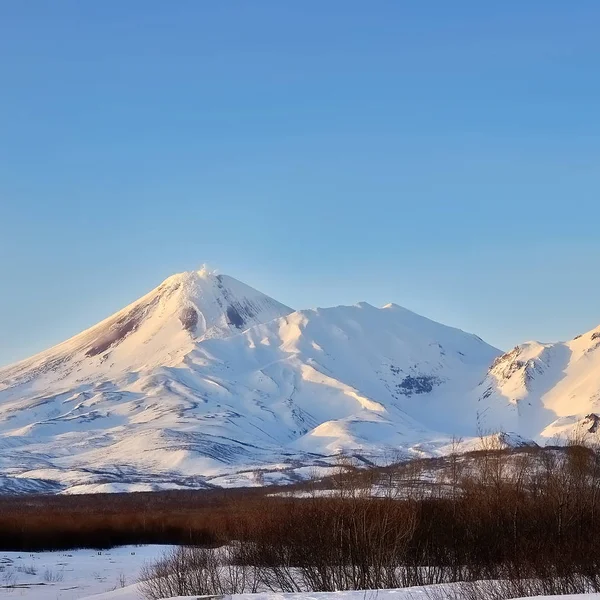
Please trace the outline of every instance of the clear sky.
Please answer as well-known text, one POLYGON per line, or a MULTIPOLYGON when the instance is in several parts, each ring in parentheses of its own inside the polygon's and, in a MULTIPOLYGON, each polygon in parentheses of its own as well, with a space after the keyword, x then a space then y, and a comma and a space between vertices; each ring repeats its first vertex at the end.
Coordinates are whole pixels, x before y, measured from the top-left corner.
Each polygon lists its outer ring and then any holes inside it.
POLYGON ((596 0, 417 1, 302 0, 298 2, 266 1, 131 0, 98 2, 5 0, 0 3, 0 365, 19 359, 79 332, 150 290, 168 275, 207 263, 295 307, 392 301, 440 321, 466 329, 504 349, 528 339, 567 339, 600 323, 600 35, 600 3, 596 0))

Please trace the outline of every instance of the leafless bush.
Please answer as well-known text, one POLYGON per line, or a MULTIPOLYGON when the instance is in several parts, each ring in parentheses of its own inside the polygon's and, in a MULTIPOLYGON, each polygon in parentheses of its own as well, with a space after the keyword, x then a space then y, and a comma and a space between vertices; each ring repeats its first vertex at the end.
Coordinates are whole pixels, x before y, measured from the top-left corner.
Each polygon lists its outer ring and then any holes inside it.
POLYGON ((251 577, 253 570, 243 565, 235 564, 232 560, 232 553, 230 547, 225 547, 214 549, 194 547, 180 547, 170 551, 157 562, 143 567, 140 578, 140 590, 144 596, 150 600, 156 600, 167 597, 195 595, 207 596, 218 596, 256 591, 255 583, 251 577))
POLYGON ((425 588, 424 592, 428 600, 508 600, 512 598, 558 595, 584 594, 592 591, 585 577, 577 576, 568 577, 532 578, 525 578, 490 580, 464 581, 425 588))
POLYGON ((46 568, 43 574, 43 578, 46 583, 57 583, 63 581, 64 577, 64 571, 55 571, 49 568, 46 568))
POLYGON ((26 566, 20 566, 16 568, 17 571, 28 575, 35 575, 37 574, 37 570, 35 566, 33 565, 30 565, 26 566))
POLYGON ((0 573, 2 581, 5 587, 13 587, 16 583, 16 572, 12 569, 5 569, 0 573))

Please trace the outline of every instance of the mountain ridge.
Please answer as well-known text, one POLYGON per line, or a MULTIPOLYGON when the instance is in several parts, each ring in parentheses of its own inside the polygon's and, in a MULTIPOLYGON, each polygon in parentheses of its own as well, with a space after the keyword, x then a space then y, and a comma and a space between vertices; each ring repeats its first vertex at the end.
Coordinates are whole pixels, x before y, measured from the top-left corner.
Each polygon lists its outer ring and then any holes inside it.
POLYGON ((491 367, 485 380, 481 382, 480 389, 485 388, 480 397, 484 412, 496 413, 493 419, 495 428, 509 427, 521 435, 548 440, 573 433, 585 433, 587 420, 593 420, 600 411, 600 325, 566 342, 543 343, 532 341, 517 346, 497 359, 491 367), (498 410, 504 410, 500 416, 498 410))

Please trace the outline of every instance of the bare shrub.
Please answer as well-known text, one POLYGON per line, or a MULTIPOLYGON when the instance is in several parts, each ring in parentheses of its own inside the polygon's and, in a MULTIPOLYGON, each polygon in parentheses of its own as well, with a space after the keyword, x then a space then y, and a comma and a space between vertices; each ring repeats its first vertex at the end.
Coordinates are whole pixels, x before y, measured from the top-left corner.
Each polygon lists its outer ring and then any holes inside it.
POLYGON ((170 551, 154 564, 144 566, 141 573, 139 586, 142 594, 150 600, 156 600, 167 597, 195 595, 204 596, 218 596, 255 591, 254 583, 249 576, 252 570, 233 562, 231 550, 228 546, 214 549, 195 547, 180 547, 170 551))
POLYGON ((253 533, 252 540, 241 545, 241 550, 244 554, 239 558, 246 563, 257 566, 260 583, 269 590, 284 592, 313 591, 331 591, 349 589, 368 589, 398 587, 398 566, 406 560, 406 554, 416 523, 416 509, 413 503, 382 497, 364 497, 345 480, 343 487, 339 488, 340 497, 314 498, 273 503, 265 512, 262 520, 253 533))
POLYGON ((541 596, 583 594, 588 593, 590 589, 584 577, 574 576, 561 578, 553 577, 542 579, 512 578, 493 580, 464 581, 425 588, 424 592, 428 600, 508 600, 514 598, 541 596))
POLYGON ((64 578, 64 571, 55 571, 49 568, 46 568, 43 574, 43 578, 44 582, 49 583, 55 583, 62 582, 64 578))
POLYGON ((28 575, 35 575, 37 574, 37 570, 35 566, 33 565, 29 565, 25 566, 20 566, 16 568, 17 571, 28 575))
POLYGON ((6 569, 1 572, 1 579, 5 587, 13 587, 16 583, 17 578, 14 569, 6 569))

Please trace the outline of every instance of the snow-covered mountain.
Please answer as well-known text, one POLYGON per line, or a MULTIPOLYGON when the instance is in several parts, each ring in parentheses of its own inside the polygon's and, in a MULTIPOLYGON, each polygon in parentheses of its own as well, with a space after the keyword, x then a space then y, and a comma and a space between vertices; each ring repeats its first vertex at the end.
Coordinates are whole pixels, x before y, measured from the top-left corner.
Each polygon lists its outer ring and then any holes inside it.
POLYGON ((278 481, 300 477, 316 466, 326 468, 340 451, 352 453, 368 463, 404 453, 433 453, 446 444, 451 434, 469 435, 475 431, 477 400, 472 392, 500 352, 473 335, 436 323, 393 304, 380 308, 365 304, 296 312, 233 278, 204 271, 174 275, 138 301, 90 329, 49 350, 0 371, 0 483, 4 489, 85 491, 238 484, 256 480, 278 481))
POLYGON ((367 304, 295 311, 235 279, 203 270, 175 275, 136 302, 79 335, 25 361, 0 369, 0 488, 7 491, 69 491, 156 489, 166 487, 223 485, 292 480, 316 468, 329 469, 339 453, 351 454, 368 464, 404 455, 430 455, 445 452, 454 436, 466 438, 465 448, 477 447, 473 439, 482 432, 506 432, 496 436, 502 443, 521 444, 525 440, 548 441, 577 432, 596 432, 600 421, 600 327, 567 343, 545 344, 530 341, 503 355, 476 336, 437 323, 391 303, 380 309, 367 304))
POLYGON ((496 360, 475 392, 478 399, 478 413, 482 429, 513 431, 525 437, 548 443, 573 436, 580 437, 597 431, 600 420, 600 327, 566 342, 544 344, 537 342, 529 342, 516 347, 496 360))

